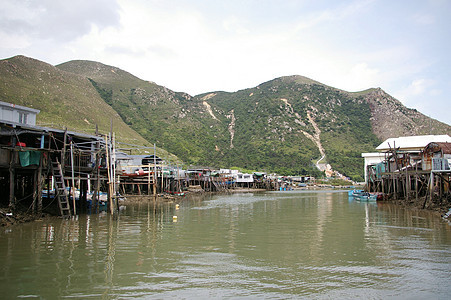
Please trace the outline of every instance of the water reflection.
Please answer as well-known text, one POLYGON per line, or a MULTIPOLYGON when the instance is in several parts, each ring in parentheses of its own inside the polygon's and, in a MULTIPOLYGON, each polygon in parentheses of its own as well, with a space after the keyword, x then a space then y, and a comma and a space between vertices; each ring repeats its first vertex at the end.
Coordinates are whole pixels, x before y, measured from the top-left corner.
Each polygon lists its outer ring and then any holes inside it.
POLYGON ((263 297, 267 298, 332 297, 348 298, 365 296, 374 298, 397 297, 426 297, 445 298, 450 291, 448 283, 451 274, 451 227, 432 214, 391 205, 349 202, 346 192, 279 192, 273 193, 208 196, 203 199, 189 199, 177 206, 173 203, 156 203, 148 201, 126 206, 116 219, 106 214, 83 215, 71 220, 55 219, 21 225, 0 233, 0 286, 6 295, 25 297, 56 298, 68 297, 89 298, 147 297, 154 298, 224 298, 263 297))

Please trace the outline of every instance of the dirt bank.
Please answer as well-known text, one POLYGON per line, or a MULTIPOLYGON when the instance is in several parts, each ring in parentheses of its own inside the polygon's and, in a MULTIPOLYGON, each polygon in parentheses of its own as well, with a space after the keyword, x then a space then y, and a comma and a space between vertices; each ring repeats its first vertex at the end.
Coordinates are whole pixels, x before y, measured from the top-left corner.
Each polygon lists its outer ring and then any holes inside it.
POLYGON ((424 197, 419 197, 418 199, 414 198, 408 199, 387 199, 386 202, 396 204, 405 207, 413 208, 418 209, 422 209, 435 212, 441 216, 445 215, 451 208, 451 194, 448 197, 440 199, 436 197, 431 200, 431 199, 424 197))
POLYGON ((12 213, 9 209, 5 208, 1 208, 3 209, 0 209, 0 227, 7 227, 16 224, 24 223, 39 220, 43 220, 41 219, 52 217, 49 215, 45 214, 39 215, 35 215, 28 212, 16 212, 12 213))

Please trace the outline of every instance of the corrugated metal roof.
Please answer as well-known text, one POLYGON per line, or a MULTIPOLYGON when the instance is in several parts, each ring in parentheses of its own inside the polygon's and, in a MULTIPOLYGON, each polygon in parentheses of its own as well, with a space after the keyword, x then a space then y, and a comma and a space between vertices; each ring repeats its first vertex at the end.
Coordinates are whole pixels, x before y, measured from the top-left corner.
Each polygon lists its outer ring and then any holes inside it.
POLYGON ((451 143, 451 137, 448 135, 425 135, 423 136, 411 136, 394 138, 390 138, 385 141, 378 146, 375 150, 382 151, 387 151, 394 148, 399 148, 399 150, 419 151, 423 150, 425 146, 432 142, 439 142, 443 143, 446 142, 451 143))
POLYGON ((451 154, 451 143, 437 143, 441 148, 443 153, 446 154, 451 154))
POLYGON ((441 151, 444 154, 451 154, 451 143, 432 142, 427 145, 424 150, 428 152, 433 153, 441 151))
MULTIPOLYGON (((44 133, 52 132, 53 133, 60 133, 62 134, 66 131, 59 129, 47 127, 43 127, 35 125, 25 124, 7 121, 4 121, 0 120, 0 125, 10 125, 14 127, 15 128, 21 128, 19 129, 38 131, 44 133)), ((75 137, 91 139, 103 141, 103 137, 88 134, 72 131, 67 131, 68 134, 75 137)))

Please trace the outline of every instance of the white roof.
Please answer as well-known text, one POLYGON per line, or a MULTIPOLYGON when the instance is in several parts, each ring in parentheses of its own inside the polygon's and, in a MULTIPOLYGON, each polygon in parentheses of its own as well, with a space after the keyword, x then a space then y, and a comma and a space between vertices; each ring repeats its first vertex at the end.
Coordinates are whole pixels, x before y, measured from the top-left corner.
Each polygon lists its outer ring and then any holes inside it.
POLYGON ((448 135, 426 135, 422 136, 411 136, 394 138, 390 138, 385 141, 378 146, 375 150, 382 151, 387 151, 391 148, 399 148, 399 150, 408 150, 415 151, 415 150, 419 151, 423 149, 427 145, 432 142, 451 142, 451 137, 448 135))
POLYGON ((361 153, 361 156, 364 158, 376 158, 385 157, 385 154, 383 153, 378 152, 374 152, 372 153, 361 153))
POLYGON ((35 114, 37 114, 41 111, 39 110, 28 107, 23 106, 14 104, 1 101, 0 102, 0 106, 13 108, 19 110, 27 111, 31 112, 35 114))

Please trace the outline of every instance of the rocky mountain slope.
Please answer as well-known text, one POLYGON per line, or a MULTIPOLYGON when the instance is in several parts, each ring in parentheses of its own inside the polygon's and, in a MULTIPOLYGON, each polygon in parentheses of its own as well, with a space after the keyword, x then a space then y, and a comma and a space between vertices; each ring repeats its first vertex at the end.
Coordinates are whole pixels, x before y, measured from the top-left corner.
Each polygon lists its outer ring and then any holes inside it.
MULTIPOLYGON (((360 156, 361 152, 373 151, 384 138, 416 134, 451 134, 451 126, 426 117, 415 110, 409 109, 380 89, 371 89, 356 93, 351 93, 330 87, 302 76, 290 76, 278 78, 261 84, 255 87, 231 93, 225 92, 213 92, 195 96, 175 92, 151 82, 142 80, 118 68, 91 61, 71 61, 54 67, 37 61, 39 71, 44 65, 62 78, 48 78, 36 70, 32 78, 39 77, 40 81, 26 77, 28 71, 24 68, 19 70, 14 78, 21 78, 22 85, 27 85, 30 92, 24 94, 19 90, 0 88, 0 95, 5 95, 2 101, 11 102, 15 99, 21 99, 19 104, 36 107, 44 111, 47 106, 39 104, 44 99, 54 99, 50 107, 60 107, 59 113, 76 102, 84 103, 93 98, 103 110, 92 114, 103 119, 106 111, 118 116, 145 139, 176 155, 188 164, 218 167, 234 167, 286 174, 319 174, 316 165, 325 168, 329 164, 336 170, 357 180, 361 179, 363 172, 363 160, 360 156), (69 82, 66 76, 73 76, 70 82, 71 89, 58 92, 58 88, 69 82)), ((67 117, 67 121, 77 126, 87 123, 67 117)), ((5 60, 1 64, 2 83, 4 71, 11 60, 5 60)), ((54 110, 49 113, 49 119, 60 114, 54 110)))
POLYGON ((363 97, 370 107, 371 111, 371 120, 373 131, 379 139, 384 140, 388 138, 394 137, 414 135, 441 134, 451 134, 450 126, 426 116, 414 109, 410 109, 406 107, 400 102, 379 88, 370 92, 363 97))
POLYGON ((137 78, 119 69, 93 62, 81 61, 71 61, 57 67, 88 77, 107 103, 120 113, 124 120, 147 139, 155 139, 161 146, 190 163, 217 166, 235 166, 243 168, 273 171, 284 174, 303 174, 316 172, 315 164, 325 169, 328 163, 336 170, 355 178, 362 174, 362 163, 361 152, 372 151, 383 140, 388 137, 416 134, 441 134, 450 132, 450 126, 431 119, 414 110, 406 108, 398 101, 380 89, 371 89, 357 93, 351 93, 336 89, 302 76, 290 76, 274 79, 258 86, 233 93, 213 92, 193 97, 183 93, 176 93, 166 88, 137 78))

